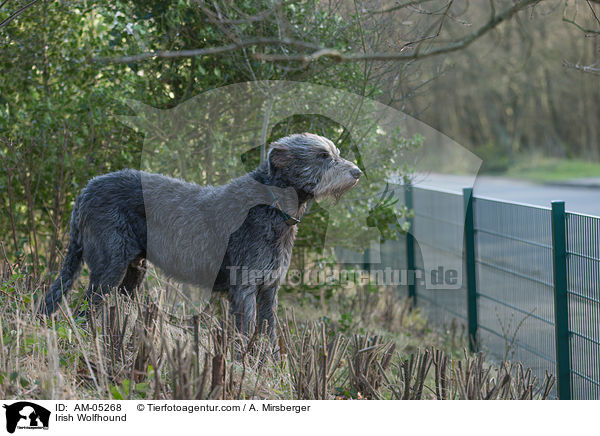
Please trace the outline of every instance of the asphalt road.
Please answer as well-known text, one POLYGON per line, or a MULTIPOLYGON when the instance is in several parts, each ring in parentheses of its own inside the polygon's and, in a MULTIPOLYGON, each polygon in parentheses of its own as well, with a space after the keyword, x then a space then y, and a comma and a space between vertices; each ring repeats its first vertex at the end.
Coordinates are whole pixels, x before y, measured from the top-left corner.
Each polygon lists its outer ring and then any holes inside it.
MULTIPOLYGON (((586 179, 579 179, 568 181, 563 184, 538 184, 525 181, 489 176, 478 176, 473 186, 474 195, 478 196, 548 207, 553 200, 564 200, 567 211, 582 213, 600 217, 600 185, 592 188, 593 183, 587 183, 586 179)), ((461 192, 462 188, 470 186, 473 178, 468 176, 432 174, 418 174, 415 181, 416 186, 435 188, 450 191, 461 192)))

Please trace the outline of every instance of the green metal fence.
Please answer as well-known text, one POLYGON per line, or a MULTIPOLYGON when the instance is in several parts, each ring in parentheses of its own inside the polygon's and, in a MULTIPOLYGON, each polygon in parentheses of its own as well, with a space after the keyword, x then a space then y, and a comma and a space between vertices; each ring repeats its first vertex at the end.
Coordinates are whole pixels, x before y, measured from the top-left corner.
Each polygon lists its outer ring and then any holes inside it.
POLYGON ((556 374, 553 281, 551 215, 549 209, 539 208, 481 198, 474 198, 474 236, 476 248, 475 265, 475 279, 479 318, 477 322, 481 344, 503 359, 519 360, 525 362, 540 376, 547 371, 556 374))
POLYGON ((580 214, 566 213, 566 237, 567 281, 566 298, 568 310, 568 328, 570 344, 570 370, 572 375, 570 382, 574 398, 599 399, 600 395, 600 218, 580 214))
POLYGON ((382 262, 387 263, 401 259, 407 269, 424 269, 421 252, 425 247, 434 248, 438 264, 463 262, 463 280, 461 289, 428 289, 424 283, 417 283, 413 290, 408 286, 401 290, 408 295, 414 294, 416 304, 427 313, 432 322, 446 326, 454 319, 463 324, 469 336, 472 350, 484 350, 499 359, 521 360, 541 378, 547 371, 558 376, 557 396, 562 399, 600 399, 600 218, 565 212, 565 203, 558 201, 546 208, 476 197, 469 188, 461 194, 414 187, 404 191, 402 199, 414 209, 412 240, 407 243, 406 238, 386 244, 381 249, 382 262))
MULTIPOLYGON (((436 256, 431 260, 437 266, 454 265, 462 261, 463 253, 463 243, 462 230, 464 226, 464 212, 462 196, 449 192, 427 190, 414 187, 412 191, 412 202, 414 214, 412 233, 414 237, 415 261, 415 267, 419 270, 425 269, 421 252, 426 249, 435 250, 436 256)), ((418 306, 427 312, 430 318, 441 325, 446 325, 455 319, 467 321, 466 291, 464 279, 460 289, 437 289, 433 291, 428 290, 426 285, 422 280, 416 283, 416 302, 418 306)))

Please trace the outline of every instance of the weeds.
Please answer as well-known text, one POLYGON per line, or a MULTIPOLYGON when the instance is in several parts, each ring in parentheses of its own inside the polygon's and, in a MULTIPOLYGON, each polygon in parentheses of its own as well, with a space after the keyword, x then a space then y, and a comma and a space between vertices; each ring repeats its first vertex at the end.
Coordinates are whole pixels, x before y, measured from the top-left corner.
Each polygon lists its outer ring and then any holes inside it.
POLYGON ((91 310, 88 317, 74 316, 69 307, 63 304, 58 314, 48 319, 37 319, 34 295, 40 295, 44 288, 17 271, 4 266, 0 296, 0 396, 5 398, 78 399, 106 398, 123 399, 503 399, 548 398, 555 379, 548 374, 544 380, 537 380, 530 370, 517 363, 488 364, 482 354, 454 357, 439 346, 414 347, 398 340, 397 331, 405 331, 416 336, 428 334, 413 312, 408 311, 408 302, 390 298, 387 290, 372 292, 361 300, 370 305, 370 312, 349 311, 354 321, 347 327, 322 317, 313 320, 299 319, 294 310, 284 310, 278 320, 279 356, 266 338, 257 334, 247 339, 236 331, 229 317, 226 302, 199 312, 187 304, 177 308, 155 288, 148 297, 136 296, 133 300, 123 295, 111 295, 101 306, 91 310), (376 332, 373 323, 383 323, 388 330, 376 332))

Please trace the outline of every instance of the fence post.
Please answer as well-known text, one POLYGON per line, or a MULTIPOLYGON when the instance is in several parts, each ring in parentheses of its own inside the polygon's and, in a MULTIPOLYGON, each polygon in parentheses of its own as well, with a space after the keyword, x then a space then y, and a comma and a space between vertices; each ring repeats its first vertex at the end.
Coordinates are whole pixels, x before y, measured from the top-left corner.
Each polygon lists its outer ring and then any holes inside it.
POLYGON ((569 315, 567 289, 567 260, 566 237, 566 224, 565 205, 564 201, 552 201, 552 243, 554 282, 555 330, 558 395, 559 399, 571 400, 571 375, 570 352, 569 329, 569 315))
MULTIPOLYGON (((414 238, 412 234, 414 230, 414 217, 410 216, 407 220, 410 225, 409 230, 406 234, 406 261, 408 288, 408 297, 411 302, 411 307, 416 307, 417 302, 416 281, 415 261, 414 252, 414 238)), ((409 183, 405 185, 405 205, 409 212, 413 212, 413 189, 412 184, 409 183)))
POLYGON ((472 188, 463 188, 463 199, 465 215, 464 240, 465 254, 465 273, 467 297, 467 311, 468 329, 469 347, 471 352, 477 352, 479 348, 478 339, 478 318, 477 295, 476 270, 475 265, 475 247, 474 226, 473 203, 472 188))

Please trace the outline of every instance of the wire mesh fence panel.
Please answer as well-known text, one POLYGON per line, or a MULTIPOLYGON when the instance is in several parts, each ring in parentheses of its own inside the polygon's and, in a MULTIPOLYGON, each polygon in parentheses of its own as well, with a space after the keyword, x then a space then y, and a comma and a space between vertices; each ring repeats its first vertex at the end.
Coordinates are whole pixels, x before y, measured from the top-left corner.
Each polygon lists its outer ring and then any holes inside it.
MULTIPOLYGON (((393 287, 399 299, 407 297, 407 288, 406 271, 407 267, 406 244, 406 236, 398 232, 395 239, 391 239, 376 241, 371 241, 371 246, 361 251, 340 246, 335 247, 335 253, 337 261, 341 266, 341 268, 350 267, 356 267, 370 271, 372 280, 377 284, 381 286, 388 286, 393 287)), ((400 205, 405 203, 405 191, 396 187, 390 191, 400 205)), ((401 218, 402 222, 406 218, 401 218)))
POLYGON ((474 198, 475 252, 480 341, 483 349, 488 351, 497 358, 523 361, 541 378, 547 371, 556 374, 551 219, 549 209, 479 198, 474 198))
MULTIPOLYGON (((557 375, 552 220, 551 209, 489 199, 473 197, 473 226, 475 238, 475 266, 478 332, 481 349, 499 360, 522 361, 540 379, 548 372, 557 375)), ((464 251, 465 201, 461 194, 413 186, 411 200, 414 215, 411 233, 414 238, 414 262, 421 275, 416 280, 417 307, 424 311, 431 323, 439 327, 447 327, 454 320, 467 324, 466 281, 464 275, 464 251), (432 289, 426 275, 454 267, 460 275, 460 286, 432 289)), ((580 214, 566 213, 566 260, 569 339, 564 349, 570 351, 571 398, 576 399, 600 399, 600 218, 580 214)), ((371 270, 406 271, 408 261, 407 237, 401 234, 398 240, 383 242, 379 247, 376 260, 364 258, 371 270)), ((396 275, 401 282, 395 286, 400 296, 407 296, 406 276, 396 275)), ((407 201, 406 191, 399 196, 401 201, 407 201)), ((565 265, 563 256, 560 265, 565 265)))
MULTIPOLYGON (((391 286, 396 291, 398 298, 404 298, 408 296, 406 271, 407 265, 406 235, 398 233, 395 239, 381 240, 376 250, 371 249, 368 251, 369 257, 369 267, 372 279, 379 285, 391 286)), ((406 192, 405 187, 397 185, 388 192, 393 193, 393 198, 398 200, 398 204, 405 204, 406 200, 406 192)), ((403 217, 400 221, 404 222, 407 218, 403 217)))
POLYGON ((579 214, 567 213, 567 290, 569 310, 569 322, 572 381, 572 395, 574 399, 600 399, 600 218, 579 214))
POLYGON ((406 268, 407 263, 406 252, 406 235, 399 235, 397 240, 389 240, 382 243, 380 247, 380 262, 371 264, 372 275, 376 283, 381 284, 380 276, 384 278, 383 283, 387 286, 392 286, 396 291, 399 298, 404 298, 408 295, 407 291, 406 268))
POLYGON ((464 212, 463 197, 459 194, 421 188, 413 188, 414 227, 412 232, 415 239, 415 266, 424 273, 432 275, 417 281, 417 305, 427 314, 428 318, 433 324, 443 327, 447 326, 455 319, 464 325, 466 319, 466 290, 463 278, 463 244, 464 212), (462 285, 457 289, 432 289, 427 286, 427 280, 433 281, 433 275, 442 276, 450 269, 456 270, 458 283, 462 285), (424 265, 424 259, 423 252, 428 249, 427 261, 430 265, 424 265))

